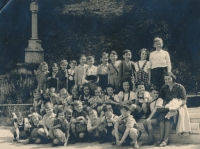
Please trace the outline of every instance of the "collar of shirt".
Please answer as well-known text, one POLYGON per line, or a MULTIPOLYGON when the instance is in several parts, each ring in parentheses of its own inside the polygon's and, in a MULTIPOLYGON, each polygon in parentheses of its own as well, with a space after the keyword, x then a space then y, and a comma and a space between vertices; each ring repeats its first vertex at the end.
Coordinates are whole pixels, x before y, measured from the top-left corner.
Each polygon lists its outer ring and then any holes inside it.
POLYGON ((163 51, 162 48, 161 50, 157 51, 159 50, 155 50, 156 53, 159 53, 163 51))
POLYGON ((86 98, 84 94, 84 99, 87 99, 87 101, 90 97, 90 95, 87 97, 86 98))
POLYGON ((101 66, 108 66, 108 63, 104 64, 101 64, 101 66))

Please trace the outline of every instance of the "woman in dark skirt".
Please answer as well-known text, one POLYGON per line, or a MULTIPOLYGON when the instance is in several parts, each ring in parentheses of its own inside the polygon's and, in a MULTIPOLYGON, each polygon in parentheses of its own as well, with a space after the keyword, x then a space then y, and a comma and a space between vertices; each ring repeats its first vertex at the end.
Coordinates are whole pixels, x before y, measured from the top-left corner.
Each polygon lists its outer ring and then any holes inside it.
MULTIPOLYGON (((175 82, 176 77, 171 73, 166 73, 165 75, 164 73, 164 78, 165 84, 162 88, 160 94, 160 96, 163 100, 163 106, 167 105, 169 102, 176 98, 179 99, 181 99, 181 106, 186 104, 186 93, 185 89, 182 85, 175 82)), ((176 114, 168 118, 165 117, 166 115, 169 111, 165 111, 167 112, 160 112, 158 118, 159 125, 160 131, 160 141, 159 141, 154 145, 158 146, 163 147, 169 144, 169 136, 171 132, 173 126, 175 126, 177 121, 178 115, 176 114)), ((176 113, 178 113, 177 111, 176 113)), ((169 108, 170 110, 170 107, 169 108)))

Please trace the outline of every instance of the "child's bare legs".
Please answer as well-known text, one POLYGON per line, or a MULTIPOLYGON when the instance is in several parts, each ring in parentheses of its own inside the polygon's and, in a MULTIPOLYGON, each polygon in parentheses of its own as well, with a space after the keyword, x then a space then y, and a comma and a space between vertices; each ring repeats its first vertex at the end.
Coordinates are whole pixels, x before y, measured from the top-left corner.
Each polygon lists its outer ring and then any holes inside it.
POLYGON ((152 120, 145 121, 143 124, 144 127, 146 132, 148 133, 148 137, 147 142, 141 144, 144 145, 149 145, 153 144, 154 139, 153 136, 153 126, 156 126, 158 123, 157 119, 150 119, 152 120))
POLYGON ((38 134, 44 138, 47 138, 46 134, 43 128, 39 128, 38 130, 38 134))
POLYGON ((148 113, 149 111, 147 103, 143 102, 145 103, 142 103, 142 109, 144 113, 146 118, 148 118, 149 114, 148 113))
POLYGON ((84 139, 85 137, 85 133, 81 132, 83 133, 79 133, 79 137, 80 139, 84 139))
POLYGON ((77 135, 75 129, 75 124, 72 123, 70 127, 71 127, 71 131, 73 135, 73 137, 77 137, 77 135))
POLYGON ((136 128, 131 128, 129 132, 129 135, 131 139, 132 139, 131 144, 137 143, 138 131, 136 128))

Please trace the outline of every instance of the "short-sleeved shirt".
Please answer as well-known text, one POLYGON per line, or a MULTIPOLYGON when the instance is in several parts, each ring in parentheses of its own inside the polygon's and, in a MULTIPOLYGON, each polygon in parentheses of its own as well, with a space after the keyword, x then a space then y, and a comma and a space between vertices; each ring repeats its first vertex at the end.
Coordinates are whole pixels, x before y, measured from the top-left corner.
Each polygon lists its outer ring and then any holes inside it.
POLYGON ((88 66, 86 69, 86 76, 95 75, 97 75, 97 67, 93 65, 93 66, 89 68, 88 66))
POLYGON ((60 119, 55 119, 54 122, 54 126, 58 125, 59 124, 62 126, 59 128, 61 131, 65 133, 65 132, 69 131, 69 124, 67 120, 65 119, 62 121, 58 120, 60 119))
MULTIPOLYGON (((106 116, 103 116, 101 120, 101 123, 107 123, 107 126, 114 126, 114 124, 109 120, 111 119, 107 119, 106 116)), ((118 120, 118 116, 113 114, 112 115, 112 119, 116 121, 118 120)))
POLYGON ((103 75, 109 74, 108 73, 108 63, 106 64, 100 64, 97 69, 98 74, 103 75))
POLYGON ((99 119, 98 117, 96 120, 91 120, 89 117, 87 125, 87 129, 88 129, 93 126, 96 126, 99 119))
POLYGON ((143 103, 145 98, 146 98, 149 103, 150 96, 149 92, 145 91, 144 93, 140 95, 141 94, 137 93, 137 100, 139 103, 143 103))
MULTIPOLYGON (((139 62, 139 67, 142 68, 144 64, 146 61, 147 60, 141 60, 135 63, 135 69, 137 73, 139 71, 138 64, 139 62)), ((148 70, 151 69, 150 64, 150 63, 148 60, 143 70, 144 71, 147 73, 148 73, 148 70)))
POLYGON ((112 100, 118 102, 119 102, 119 98, 118 95, 114 94, 116 95, 113 94, 112 96, 106 95, 105 96, 105 100, 112 100))
POLYGON ((155 107, 157 107, 157 106, 162 106, 163 105, 163 101, 162 98, 159 98, 153 101, 153 99, 150 100, 150 109, 152 112, 155 109, 155 107), (152 101, 153 101, 153 102, 152 101))
POLYGON ((117 123, 121 123, 121 121, 125 123, 126 128, 133 128, 136 123, 136 122, 132 115, 131 115, 127 117, 122 119, 123 120, 119 120, 121 119, 121 116, 119 117, 117 121, 119 122, 117 123))
POLYGON ((75 109, 72 115, 75 119, 76 118, 80 116, 83 116, 86 120, 87 118, 87 112, 83 110, 81 112, 77 112, 75 109))
POLYGON ((125 93, 122 91, 121 90, 118 94, 118 97, 120 102, 123 101, 132 100, 137 99, 137 93, 136 93, 132 91, 130 91, 130 96, 129 93, 125 93), (128 97, 129 97, 129 98, 128 99, 128 97))
POLYGON ((56 118, 56 114, 54 113, 50 116, 49 117, 46 113, 43 117, 42 122, 43 126, 44 124, 47 128, 51 128, 54 124, 54 122, 56 118))
POLYGON ((164 105, 170 102, 173 98, 177 98, 182 100, 186 100, 187 99, 186 95, 186 91, 185 89, 181 84, 175 83, 171 91, 170 90, 168 85, 164 85, 161 90, 160 96, 164 101, 164 105))

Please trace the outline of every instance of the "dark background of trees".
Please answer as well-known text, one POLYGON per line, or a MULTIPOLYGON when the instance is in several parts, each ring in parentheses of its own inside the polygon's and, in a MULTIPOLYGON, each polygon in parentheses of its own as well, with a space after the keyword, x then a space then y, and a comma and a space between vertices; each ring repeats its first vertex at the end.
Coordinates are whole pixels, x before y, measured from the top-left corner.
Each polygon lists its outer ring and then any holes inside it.
MULTIPOLYGON (((130 49, 133 54, 133 61, 137 61, 138 57, 137 53, 142 48, 146 48, 151 51, 153 49, 152 42, 155 37, 161 37, 164 41, 164 48, 170 52, 173 69, 178 78, 178 81, 186 86, 188 91, 194 91, 197 84, 200 79, 200 41, 200 14, 200 1, 198 0, 136 0, 99 0, 98 4, 95 2, 89 4, 89 0, 38 0, 39 5, 38 20, 39 37, 42 41, 42 46, 45 52, 45 61, 49 63, 57 62, 64 58, 68 60, 73 59, 78 60, 78 56, 81 52, 87 55, 93 54, 96 58, 96 64, 99 64, 99 56, 102 51, 106 51, 117 50, 120 59, 122 58, 121 53, 124 49, 130 49)), ((3 9, 0 14, 0 74, 4 74, 16 68, 16 63, 20 62, 24 62, 24 51, 28 45, 28 41, 31 37, 31 19, 30 4, 31 0, 11 0, 3 9)), ((3 4, 6 0, 0 2, 0 9, 3 4)))

